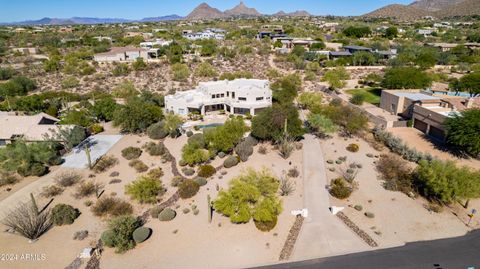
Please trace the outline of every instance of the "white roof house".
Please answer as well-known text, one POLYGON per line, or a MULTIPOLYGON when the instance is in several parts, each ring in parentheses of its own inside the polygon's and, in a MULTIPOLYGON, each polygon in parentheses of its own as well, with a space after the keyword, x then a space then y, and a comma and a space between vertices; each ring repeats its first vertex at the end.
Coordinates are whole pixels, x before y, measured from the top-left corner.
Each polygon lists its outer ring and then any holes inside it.
POLYGON ((0 146, 4 145, 8 142, 21 138, 27 141, 41 141, 45 140, 45 135, 49 135, 50 137, 56 133, 61 128, 73 128, 75 125, 58 125, 59 119, 56 118, 44 113, 40 113, 32 116, 27 116, 23 115, 21 116, 6 112, 0 112, 0 146))
POLYGON ((148 49, 150 49, 154 47, 155 46, 161 47, 170 45, 173 41, 172 40, 166 41, 168 40, 159 39, 155 39, 157 40, 151 41, 142 42, 139 44, 141 48, 148 49))
POLYGON ((165 96, 165 104, 166 112, 182 115, 187 115, 192 112, 197 112, 203 115, 208 112, 220 110, 234 114, 247 114, 254 115, 264 108, 272 106, 272 93, 268 80, 248 79, 236 79, 231 81, 226 80, 222 81, 200 82, 197 88, 188 91, 178 92, 173 95, 169 95, 165 96))
POLYGON ((184 30, 183 33, 183 37, 189 40, 193 40, 210 39, 214 39, 221 40, 225 39, 225 35, 224 32, 216 31, 218 30, 213 31, 212 29, 206 29, 205 31, 199 32, 193 32, 189 30, 184 30))
POLYGON ((145 48, 140 48, 128 46, 126 47, 112 47, 109 52, 99 53, 94 55, 94 60, 98 62, 115 62, 130 61, 134 61, 138 58, 142 58, 146 60, 154 58, 157 58, 159 53, 158 49, 152 48, 149 49, 145 48))

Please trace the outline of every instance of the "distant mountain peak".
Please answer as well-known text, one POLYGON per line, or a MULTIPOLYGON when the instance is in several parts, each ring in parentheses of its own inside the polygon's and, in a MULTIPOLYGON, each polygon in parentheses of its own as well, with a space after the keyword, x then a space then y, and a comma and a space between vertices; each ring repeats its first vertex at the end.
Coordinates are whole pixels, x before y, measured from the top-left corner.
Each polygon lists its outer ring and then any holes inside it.
POLYGON ((258 12, 255 8, 250 8, 245 5, 243 1, 240 1, 240 2, 238 5, 231 9, 225 11, 224 13, 230 16, 261 16, 262 14, 258 12))
POLYGON ((207 3, 203 2, 194 9, 186 18, 192 20, 207 19, 222 18, 227 16, 224 13, 219 10, 208 5, 207 3))

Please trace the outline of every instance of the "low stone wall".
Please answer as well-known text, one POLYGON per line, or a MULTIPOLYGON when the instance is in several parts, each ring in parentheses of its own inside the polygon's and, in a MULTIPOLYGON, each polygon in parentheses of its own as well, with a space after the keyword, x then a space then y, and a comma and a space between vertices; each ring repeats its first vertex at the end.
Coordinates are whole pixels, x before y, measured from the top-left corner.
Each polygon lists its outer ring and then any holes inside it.
POLYGON ((300 215, 296 215, 296 219, 289 232, 288 236, 282 249, 280 253, 279 259, 280 261, 289 259, 292 253, 297 239, 303 224, 304 219, 305 218, 300 215))
POLYGON ((364 241, 370 246, 373 247, 377 247, 378 245, 366 232, 361 229, 354 223, 342 212, 339 212, 335 215, 340 219, 354 232, 364 241))

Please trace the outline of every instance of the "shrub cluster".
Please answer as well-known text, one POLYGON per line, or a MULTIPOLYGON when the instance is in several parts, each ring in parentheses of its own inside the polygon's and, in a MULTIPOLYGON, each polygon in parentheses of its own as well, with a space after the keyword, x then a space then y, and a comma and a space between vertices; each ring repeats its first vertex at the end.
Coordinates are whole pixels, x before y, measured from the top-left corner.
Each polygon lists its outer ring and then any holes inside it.
POLYGON ((413 179, 412 170, 407 162, 399 157, 392 154, 386 155, 381 155, 379 159, 376 164, 376 168, 384 182, 384 188, 388 190, 395 191, 400 191, 408 195, 413 191, 413 179))
POLYGON ((165 126, 164 122, 159 122, 151 125, 147 128, 147 136, 148 134, 149 138, 154 139, 156 140, 165 138, 168 134, 169 133, 165 130, 165 126))
POLYGON ((100 173, 105 171, 112 167, 118 163, 118 159, 113 156, 109 156, 107 155, 102 157, 97 161, 97 162, 93 168, 93 169, 96 173, 100 173))
POLYGON ((138 173, 146 172, 148 170, 148 166, 142 161, 138 159, 135 159, 129 162, 129 166, 134 168, 138 173))
POLYGON ((69 225, 73 223, 76 218, 80 215, 80 211, 79 210, 74 208, 70 205, 62 204, 57 204, 52 210, 52 219, 54 224, 58 226, 65 225, 69 225))
POLYGON ((55 179, 56 183, 62 187, 69 187, 74 185, 78 183, 82 178, 82 177, 79 173, 72 171, 66 171, 56 176, 55 179))
POLYGON ((203 165, 199 167, 198 174, 199 177, 208 178, 212 176, 216 173, 216 169, 211 165, 203 165))
POLYGON ((128 147, 124 149, 121 152, 122 155, 125 159, 130 160, 136 159, 140 157, 142 153, 142 151, 140 148, 136 147, 128 147))
POLYGON ((339 199, 344 199, 348 198, 351 194, 353 190, 346 181, 342 178, 337 178, 332 181, 330 185, 330 189, 329 191, 331 195, 339 199))
POLYGON ((154 156, 160 156, 165 154, 166 150, 166 149, 163 143, 159 143, 157 144, 153 142, 147 142, 143 147, 147 152, 149 155, 154 156))
POLYGON ((127 202, 117 198, 113 197, 106 197, 98 200, 92 207, 92 211, 95 215, 100 217, 109 215, 110 216, 115 216, 128 215, 133 212, 133 207, 127 202))
POLYGON ((196 181, 189 179, 185 179, 179 186, 179 194, 182 199, 187 199, 193 197, 199 190, 199 185, 196 181))
POLYGON ((147 176, 143 176, 129 184, 125 186, 125 193, 131 196, 131 198, 137 200, 141 203, 153 203, 157 202, 157 197, 165 191, 160 180, 147 176))
POLYGON ((128 215, 117 217, 109 221, 108 226, 108 230, 102 233, 101 239, 105 246, 110 247, 115 247, 117 253, 122 253, 126 251, 135 247, 135 241, 133 237, 134 232, 141 224, 140 219, 128 215))

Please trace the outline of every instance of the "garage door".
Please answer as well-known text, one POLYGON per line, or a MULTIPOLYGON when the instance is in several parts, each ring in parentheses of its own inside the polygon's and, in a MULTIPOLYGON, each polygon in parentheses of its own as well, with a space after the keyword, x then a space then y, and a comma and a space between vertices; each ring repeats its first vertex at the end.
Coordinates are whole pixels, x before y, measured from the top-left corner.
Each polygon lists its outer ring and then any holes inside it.
POLYGON ((429 131, 429 135, 436 139, 443 141, 445 137, 445 135, 444 131, 436 127, 431 126, 429 131))
POLYGON ((424 122, 417 119, 415 119, 414 122, 414 128, 415 128, 425 133, 426 133, 427 129, 427 127, 428 125, 424 122))

